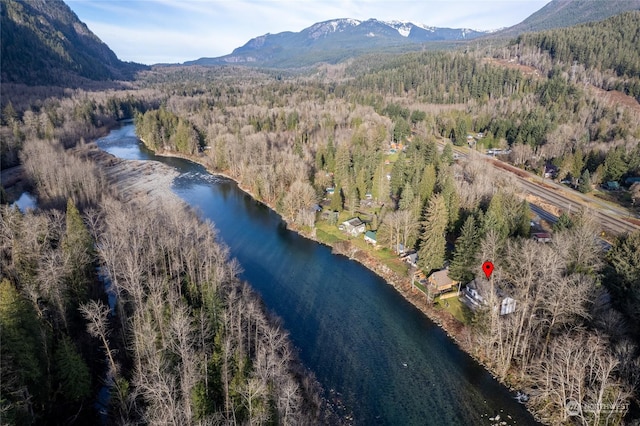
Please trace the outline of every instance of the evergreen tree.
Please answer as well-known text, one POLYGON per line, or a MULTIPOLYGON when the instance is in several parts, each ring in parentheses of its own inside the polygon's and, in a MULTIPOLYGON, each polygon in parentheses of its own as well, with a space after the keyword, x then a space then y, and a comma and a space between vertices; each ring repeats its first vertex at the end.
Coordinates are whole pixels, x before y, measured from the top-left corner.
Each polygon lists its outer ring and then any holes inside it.
POLYGON ((631 319, 630 323, 635 325, 636 332, 640 334, 640 296, 640 231, 636 231, 618 240, 607 254, 607 259, 610 265, 608 272, 609 279, 605 280, 609 289, 616 300, 623 310, 631 319))
POLYGON ((421 237, 420 249, 418 253, 418 257, 419 267, 427 273, 433 270, 442 268, 445 258, 446 241, 445 236, 448 214, 443 196, 439 194, 430 199, 428 206, 425 213, 425 218, 423 224, 423 231, 421 237))
POLYGON ((591 192, 592 188, 591 187, 591 177, 589 171, 590 170, 585 169, 580 178, 580 181, 578 187, 579 192, 584 193, 586 193, 591 192))
POLYGON ((562 212, 562 213, 559 217, 556 223, 554 223, 552 228, 554 232, 559 232, 559 231, 571 229, 573 226, 573 221, 571 217, 565 212, 562 212))
POLYGON ((341 212, 343 209, 343 201, 344 201, 342 189, 340 186, 336 185, 335 190, 334 188, 334 193, 331 198, 330 207, 331 210, 341 212))
POLYGON ((466 142, 467 130, 467 123, 464 116, 460 115, 456 120, 455 135, 454 141, 455 145, 459 146, 463 146, 466 142))
POLYGON ((409 134, 410 136, 411 128, 408 122, 404 118, 400 118, 395 121, 393 132, 393 137, 394 141, 398 143, 404 141, 409 134))
POLYGON ((368 176, 368 170, 364 167, 360 168, 355 180, 355 185, 357 189, 358 193, 358 199, 364 199, 369 185, 370 180, 370 176, 368 176))
POLYGON ((391 177, 390 186, 391 192, 394 196, 398 196, 405 183, 406 179, 406 167, 405 156, 401 153, 398 158, 394 164, 391 171, 391 177))
POLYGON ((446 165, 451 165, 453 162, 453 149, 451 143, 446 143, 443 149, 443 150, 442 154, 440 158, 442 162, 446 165))
POLYGON ((399 208, 402 210, 406 210, 410 209, 414 200, 414 193, 411 185, 407 182, 404 187, 402 192, 401 197, 399 204, 399 208))
POLYGON ((479 231, 474 216, 470 215, 466 220, 462 228, 461 234, 456 243, 452 262, 451 262, 449 275, 452 279, 463 282, 468 282, 472 280, 474 276, 473 271, 476 261, 475 257, 479 247, 479 231))
POLYGON ((490 230, 494 230, 501 238, 505 238, 509 233, 504 210, 504 194, 499 190, 491 199, 490 203, 485 215, 484 226, 484 234, 488 233, 490 230))
POLYGON ((574 181, 580 177, 585 162, 584 157, 581 150, 577 149, 574 154, 571 158, 571 165, 570 172, 574 181))
POLYGON ((627 165, 624 159, 624 148, 618 146, 617 148, 610 150, 607 154, 604 165, 604 181, 618 181, 627 171, 627 165))
POLYGON ((519 207, 518 211, 518 215, 516 218, 513 234, 519 236, 527 238, 530 236, 531 226, 530 227, 531 217, 531 210, 529 204, 526 200, 522 200, 519 207))
POLYGON ((426 203, 432 195, 434 191, 436 183, 436 172, 435 168, 433 164, 428 164, 424 169, 419 185, 418 190, 418 194, 422 202, 426 203))
MULTIPOLYGON (((36 404, 45 403, 47 398, 48 382, 46 375, 46 361, 43 357, 45 353, 41 339, 43 335, 38 324, 38 317, 29 303, 20 295, 15 287, 5 278, 0 283, 0 329, 2 333, 2 345, 0 345, 0 362, 2 366, 2 379, 0 383, 0 387, 3 423, 13 419, 20 419, 23 424, 31 424, 35 419, 30 418, 23 408, 36 404)), ((14 424, 21 423, 17 420, 14 424)))
POLYGON ((326 152, 324 157, 325 163, 325 169, 330 172, 335 172, 335 159, 336 151, 335 147, 333 143, 333 138, 330 137, 326 148, 326 152))
POLYGON ((337 184, 343 187, 347 186, 350 172, 351 168, 351 156, 348 144, 344 143, 338 147, 335 159, 335 167, 334 178, 337 184))
POLYGON ((453 230, 459 217, 459 197, 456 190, 451 168, 442 166, 438 171, 437 184, 439 192, 443 195, 448 214, 448 226, 450 230, 453 230))
POLYGON ((62 247, 69 273, 70 295, 74 304, 77 304, 85 301, 88 295, 90 277, 92 276, 92 264, 94 251, 92 238, 73 200, 69 198, 67 203, 66 222, 66 231, 62 243, 62 247))
POLYGON ((388 198, 390 190, 389 180, 387 179, 385 170, 384 163, 381 162, 376 168, 373 178, 372 187, 372 195, 377 201, 385 202, 388 198))
POLYGON ((427 142, 424 148, 423 156, 425 165, 433 164, 435 166, 439 165, 438 164, 438 151, 437 144, 434 140, 430 140, 432 141, 427 142))
POLYGON ((56 377, 59 384, 61 392, 66 399, 70 401, 78 401, 87 397, 90 393, 91 380, 89 370, 85 362, 77 351, 69 337, 64 336, 60 341, 54 355, 56 377))

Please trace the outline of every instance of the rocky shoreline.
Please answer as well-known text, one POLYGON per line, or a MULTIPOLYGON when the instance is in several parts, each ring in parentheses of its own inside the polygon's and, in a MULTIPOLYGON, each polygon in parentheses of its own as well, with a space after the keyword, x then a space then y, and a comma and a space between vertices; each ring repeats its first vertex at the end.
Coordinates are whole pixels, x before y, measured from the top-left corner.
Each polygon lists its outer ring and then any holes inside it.
POLYGON ((87 147, 88 151, 84 154, 93 161, 104 171, 107 181, 117 192, 122 201, 127 202, 133 200, 145 202, 151 206, 157 203, 182 203, 180 199, 171 189, 173 181, 179 174, 177 170, 160 162, 150 161, 120 159, 98 148, 94 143, 87 147))

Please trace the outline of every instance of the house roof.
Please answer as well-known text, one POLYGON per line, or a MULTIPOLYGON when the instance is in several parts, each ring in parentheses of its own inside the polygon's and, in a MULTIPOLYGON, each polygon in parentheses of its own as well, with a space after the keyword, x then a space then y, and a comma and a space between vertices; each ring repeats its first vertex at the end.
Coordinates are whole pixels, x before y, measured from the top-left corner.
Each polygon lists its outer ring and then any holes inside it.
POLYGON ((349 225, 353 227, 357 227, 361 225, 363 225, 363 223, 360 219, 356 217, 343 222, 345 225, 349 225))
POLYGON ((534 238, 543 239, 550 239, 552 234, 543 232, 544 233, 534 233, 533 236, 534 238))
POLYGON ((437 271, 430 275, 429 279, 432 283, 438 287, 450 285, 456 281, 451 279, 448 275, 448 269, 442 269, 444 270, 437 271))
POLYGON ((375 241, 376 239, 376 232, 372 231, 368 231, 365 233, 365 237, 369 238, 375 241))

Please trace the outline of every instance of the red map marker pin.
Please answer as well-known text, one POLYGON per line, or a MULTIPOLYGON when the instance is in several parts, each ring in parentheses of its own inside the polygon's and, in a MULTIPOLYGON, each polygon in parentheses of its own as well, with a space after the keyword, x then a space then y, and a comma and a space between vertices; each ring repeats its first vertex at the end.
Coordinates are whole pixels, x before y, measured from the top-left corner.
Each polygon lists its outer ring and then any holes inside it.
POLYGON ((489 279, 494 269, 494 266, 492 262, 488 261, 487 261, 483 263, 482 268, 487 278, 488 279, 489 279))

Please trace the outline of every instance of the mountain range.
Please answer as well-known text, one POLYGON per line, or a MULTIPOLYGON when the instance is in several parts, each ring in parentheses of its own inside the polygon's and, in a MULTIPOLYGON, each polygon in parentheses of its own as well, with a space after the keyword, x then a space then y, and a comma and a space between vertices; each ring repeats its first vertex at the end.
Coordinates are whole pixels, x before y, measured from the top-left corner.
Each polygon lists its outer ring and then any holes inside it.
MULTIPOLYGON (((553 0, 516 26, 492 33, 467 29, 438 28, 407 21, 384 21, 369 19, 364 21, 346 18, 319 22, 299 32, 284 32, 256 37, 227 55, 215 58, 202 58, 184 63, 184 65, 213 65, 236 64, 283 68, 308 66, 321 62, 336 63, 362 54, 376 52, 391 52, 395 53, 425 49, 442 49, 463 44, 467 41, 491 37, 511 38, 522 33, 569 26, 585 22, 600 20, 630 10, 640 9, 640 0, 553 0)), ((93 33, 62 0, 0 0, 1 83, 21 83, 31 85, 57 85, 75 87, 91 81, 125 80, 133 78, 137 72, 148 67, 138 64, 120 61, 114 52, 93 33)))
POLYGON ((276 34, 266 34, 252 39, 228 55, 212 58, 206 57, 184 63, 184 65, 210 65, 239 64, 283 68, 307 66, 320 62, 336 63, 348 58, 367 53, 384 51, 397 53, 405 51, 454 47, 462 42, 489 36, 493 38, 511 38, 523 33, 570 26, 586 22, 602 20, 626 11, 640 9, 640 0, 552 0, 542 8, 517 25, 497 31, 478 31, 467 29, 438 28, 406 21, 392 21, 388 22, 371 19, 364 21, 352 19, 336 19, 317 23, 299 32, 284 32, 276 34))
POLYGON ((412 50, 427 42, 444 41, 458 41, 469 40, 488 34, 484 32, 467 29, 437 28, 406 21, 381 21, 374 19, 363 21, 345 18, 316 23, 300 32, 284 32, 276 34, 267 34, 251 39, 244 45, 234 50, 231 54, 215 58, 203 58, 183 63, 187 65, 255 64, 266 66, 284 67, 309 65, 319 62, 337 62, 345 58, 368 52, 392 49, 397 50, 407 49, 412 50))

